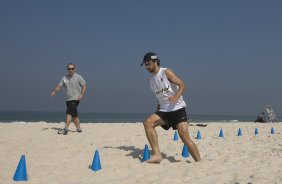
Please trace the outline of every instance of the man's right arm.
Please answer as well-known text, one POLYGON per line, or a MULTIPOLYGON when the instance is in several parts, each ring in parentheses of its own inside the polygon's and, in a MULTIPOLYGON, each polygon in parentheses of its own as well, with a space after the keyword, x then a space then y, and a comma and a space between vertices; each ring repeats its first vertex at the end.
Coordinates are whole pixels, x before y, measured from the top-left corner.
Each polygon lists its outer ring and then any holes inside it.
POLYGON ((60 85, 57 85, 54 90, 54 91, 51 92, 51 95, 52 97, 56 95, 56 93, 60 91, 61 87, 60 85))

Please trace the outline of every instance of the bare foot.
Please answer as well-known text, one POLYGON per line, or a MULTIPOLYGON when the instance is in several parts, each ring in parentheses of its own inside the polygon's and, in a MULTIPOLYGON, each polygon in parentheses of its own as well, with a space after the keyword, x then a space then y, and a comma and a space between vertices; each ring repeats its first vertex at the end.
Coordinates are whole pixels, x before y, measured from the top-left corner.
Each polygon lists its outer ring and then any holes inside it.
POLYGON ((161 162, 162 158, 162 156, 160 155, 152 155, 150 159, 145 161, 147 163, 151 163, 156 164, 161 162))

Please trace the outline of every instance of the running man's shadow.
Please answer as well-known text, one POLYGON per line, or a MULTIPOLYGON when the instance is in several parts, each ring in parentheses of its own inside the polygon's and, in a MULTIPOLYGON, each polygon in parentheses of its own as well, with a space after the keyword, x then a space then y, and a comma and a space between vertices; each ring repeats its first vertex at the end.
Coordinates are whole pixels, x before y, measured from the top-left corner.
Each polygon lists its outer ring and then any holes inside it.
MULTIPOLYGON (((128 154, 126 154, 126 156, 130 156, 134 158, 135 159, 139 159, 140 162, 144 161, 143 160, 143 155, 144 149, 140 149, 133 146, 123 146, 115 147, 107 146, 103 148, 110 149, 118 149, 126 151, 130 151, 130 153, 128 154)), ((170 161, 171 162, 180 162, 176 160, 174 160, 176 159, 172 156, 167 157, 167 155, 163 153, 161 153, 163 159, 166 159, 170 161)), ((150 151, 150 155, 152 155, 152 151, 150 151)))
MULTIPOLYGON (((57 133, 60 129, 60 132, 63 128, 52 127, 51 129, 56 131, 57 133)), ((68 132, 76 132, 78 131, 68 130, 68 132)), ((43 129, 41 130, 45 130, 47 129, 43 129)))
MULTIPOLYGON (((62 129, 62 128, 53 127, 50 129, 58 131, 62 129)), ((50 128, 43 128, 42 131, 45 131, 49 129, 50 128)))

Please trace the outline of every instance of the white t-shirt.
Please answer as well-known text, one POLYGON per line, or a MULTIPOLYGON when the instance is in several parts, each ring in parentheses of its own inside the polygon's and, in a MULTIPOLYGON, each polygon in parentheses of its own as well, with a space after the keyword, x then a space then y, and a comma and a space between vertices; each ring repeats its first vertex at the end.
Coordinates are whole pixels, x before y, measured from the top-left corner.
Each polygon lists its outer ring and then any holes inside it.
POLYGON ((159 111, 165 112, 169 112, 177 110, 181 108, 186 107, 186 105, 184 101, 182 95, 176 103, 170 102, 167 97, 174 96, 178 90, 179 87, 178 86, 174 84, 169 82, 165 73, 165 70, 168 68, 163 68, 161 67, 159 72, 155 75, 152 75, 150 78, 150 84, 151 88, 155 94, 158 100, 160 106, 160 110, 159 111))

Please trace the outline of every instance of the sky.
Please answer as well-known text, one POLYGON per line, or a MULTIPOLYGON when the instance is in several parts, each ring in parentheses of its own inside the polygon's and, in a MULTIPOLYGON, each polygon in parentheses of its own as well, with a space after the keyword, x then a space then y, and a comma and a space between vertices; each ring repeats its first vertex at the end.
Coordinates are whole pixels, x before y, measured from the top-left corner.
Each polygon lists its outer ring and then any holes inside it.
POLYGON ((66 73, 66 64, 72 62, 76 64, 76 72, 84 77, 87 82, 88 90, 79 107, 80 112, 142 113, 155 112, 157 100, 150 88, 148 79, 150 75, 145 68, 140 66, 145 53, 151 51, 156 52, 161 60, 161 66, 172 69, 185 83, 187 87, 184 96, 189 114, 222 115, 257 115, 267 105, 271 105, 278 116, 282 114, 282 34, 282 1, 278 0, 239 0, 235 1, 217 0, 190 1, 184 0, 171 1, 167 0, 99 0, 95 1, 85 0, 78 1, 68 0, 0 0, 0 82, 1 86, 0 95, 0 110, 27 111, 65 111, 65 102, 66 96, 64 88, 56 97, 50 97, 50 93, 66 73))

